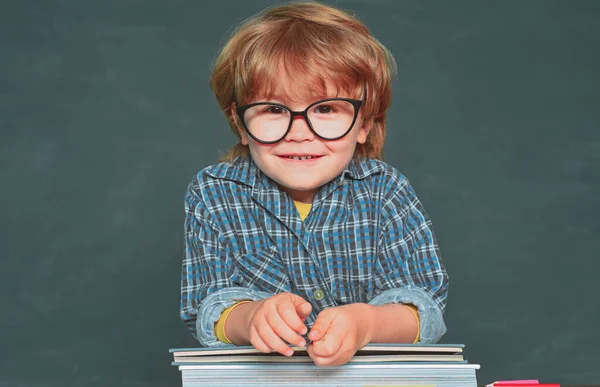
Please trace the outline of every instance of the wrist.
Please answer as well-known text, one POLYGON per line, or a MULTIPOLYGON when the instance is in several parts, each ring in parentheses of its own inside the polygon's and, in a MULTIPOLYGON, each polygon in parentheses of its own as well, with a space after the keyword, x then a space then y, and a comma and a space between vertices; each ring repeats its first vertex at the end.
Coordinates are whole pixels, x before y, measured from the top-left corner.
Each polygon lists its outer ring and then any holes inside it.
POLYGON ((250 326, 249 322, 254 312, 257 302, 248 300, 238 305, 229 315, 225 325, 225 331, 227 336, 231 342, 236 345, 248 345, 250 342, 249 326, 250 326))
POLYGON ((414 316, 414 320, 416 327, 417 331, 413 342, 414 345, 420 341, 420 318, 418 310, 418 308, 412 304, 403 304, 403 306, 409 309, 413 315, 414 316))
POLYGON ((372 312, 373 326, 371 330, 372 335, 369 342, 384 342, 407 343, 414 343, 419 340, 414 338, 419 334, 418 312, 414 313, 410 306, 403 304, 391 304, 377 305, 373 305, 374 311, 372 312))
POLYGON ((359 324, 359 329, 361 333, 361 348, 369 343, 373 341, 377 327, 377 307, 369 304, 356 304, 361 307, 357 309, 358 318, 359 324))

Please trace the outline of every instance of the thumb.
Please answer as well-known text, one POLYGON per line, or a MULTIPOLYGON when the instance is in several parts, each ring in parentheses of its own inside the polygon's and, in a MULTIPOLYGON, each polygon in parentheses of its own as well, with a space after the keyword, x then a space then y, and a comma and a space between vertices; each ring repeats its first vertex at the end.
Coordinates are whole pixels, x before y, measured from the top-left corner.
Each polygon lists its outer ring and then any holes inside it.
POLYGON ((317 317, 315 322, 314 322, 313 326, 308 335, 308 338, 312 341, 317 341, 323 338, 327 332, 333 320, 334 314, 326 313, 320 313, 317 317))

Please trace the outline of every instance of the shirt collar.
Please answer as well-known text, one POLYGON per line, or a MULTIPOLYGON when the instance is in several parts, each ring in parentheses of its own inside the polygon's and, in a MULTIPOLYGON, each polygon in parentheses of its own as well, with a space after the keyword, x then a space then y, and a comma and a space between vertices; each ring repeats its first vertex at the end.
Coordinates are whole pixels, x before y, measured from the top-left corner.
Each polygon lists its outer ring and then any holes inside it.
MULTIPOLYGON (((207 173, 211 176, 218 179, 230 180, 253 187, 258 183, 262 182, 271 185, 265 181, 270 179, 263 173, 249 156, 239 156, 230 163, 228 162, 216 164, 208 169, 207 173)), ((383 171, 383 166, 381 161, 365 158, 353 158, 344 170, 335 178, 330 182, 335 182, 342 183, 345 179, 356 180, 360 180, 383 171)))

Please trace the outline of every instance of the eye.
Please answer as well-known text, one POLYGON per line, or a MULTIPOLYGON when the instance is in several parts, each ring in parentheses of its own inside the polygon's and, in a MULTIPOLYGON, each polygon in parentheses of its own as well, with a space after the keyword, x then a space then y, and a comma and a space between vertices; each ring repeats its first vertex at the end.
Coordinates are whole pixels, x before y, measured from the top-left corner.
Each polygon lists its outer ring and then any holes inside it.
POLYGON ((288 111, 284 108, 280 106, 272 105, 265 107, 265 112, 272 114, 278 115, 279 114, 283 114, 287 112, 288 111))
POLYGON ((321 114, 327 114, 333 112, 333 107, 329 105, 320 105, 316 107, 315 112, 321 114))

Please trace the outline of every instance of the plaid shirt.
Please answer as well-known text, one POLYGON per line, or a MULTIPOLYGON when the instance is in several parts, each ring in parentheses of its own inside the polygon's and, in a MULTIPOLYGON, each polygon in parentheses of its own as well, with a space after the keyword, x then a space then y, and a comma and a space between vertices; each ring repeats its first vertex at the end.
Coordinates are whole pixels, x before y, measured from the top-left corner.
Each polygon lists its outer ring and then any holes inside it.
POLYGON ((448 276, 442 263, 431 223, 407 179, 388 164, 372 159, 352 160, 341 174, 321 188, 316 195, 309 215, 302 221, 291 198, 260 170, 250 158, 238 158, 232 163, 221 163, 206 168, 199 172, 189 185, 185 198, 185 249, 183 258, 181 292, 181 318, 203 346, 225 345, 216 339, 213 325, 225 308, 240 300, 260 300, 281 292, 291 292, 299 295, 312 304, 313 312, 306 321, 310 328, 318 312, 327 308, 352 303, 369 303, 375 305, 390 303, 411 303, 419 308, 421 343, 435 343, 446 331, 443 317, 448 287, 448 276))

